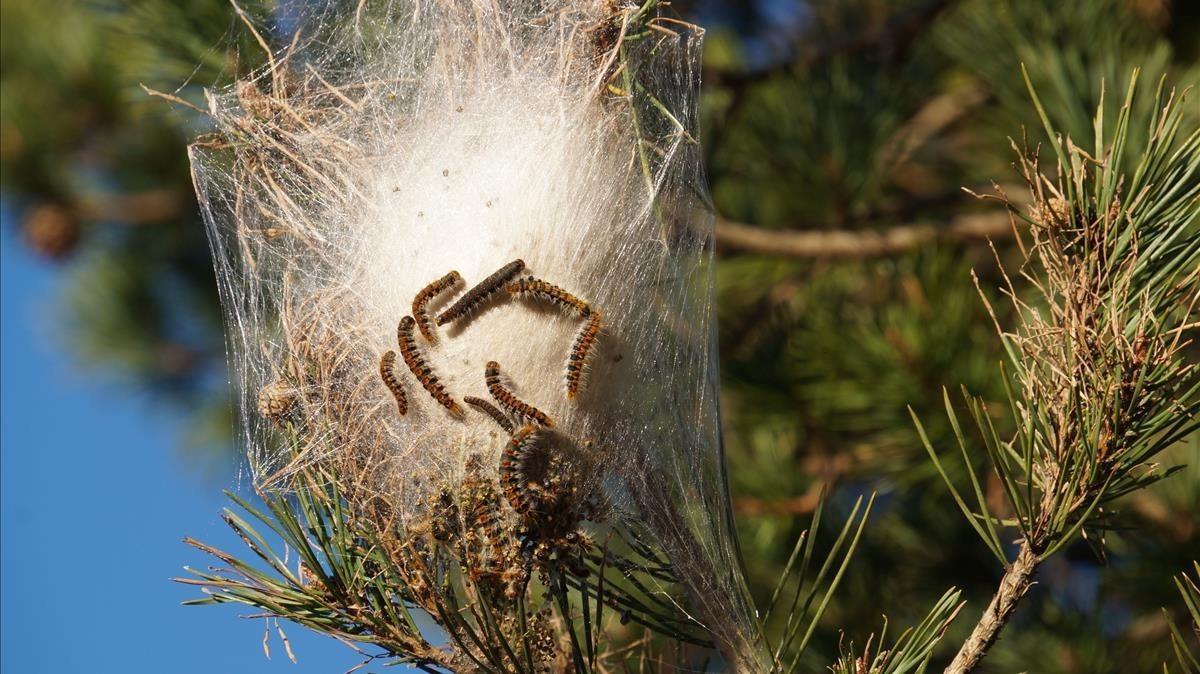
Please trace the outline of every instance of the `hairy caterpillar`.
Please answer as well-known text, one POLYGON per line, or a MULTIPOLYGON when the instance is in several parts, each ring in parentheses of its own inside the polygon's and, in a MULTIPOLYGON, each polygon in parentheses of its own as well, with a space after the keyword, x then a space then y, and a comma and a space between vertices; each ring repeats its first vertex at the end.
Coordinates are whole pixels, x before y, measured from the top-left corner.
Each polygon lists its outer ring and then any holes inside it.
POLYGON ((548 428, 553 427, 554 423, 546 414, 529 404, 519 399, 503 385, 500 379, 500 365, 495 361, 489 361, 485 368, 485 382, 490 393, 502 406, 518 416, 534 420, 539 424, 548 428))
POLYGON ((536 277, 526 276, 509 283, 506 287, 507 292, 513 295, 526 295, 546 300, 567 309, 581 317, 587 317, 592 311, 588 303, 576 297, 562 288, 536 277))
POLYGON ((436 344, 437 336, 434 331, 433 318, 428 314, 427 307, 428 303, 439 294, 461 282, 462 278, 457 271, 452 271, 441 278, 425 286, 414 298, 412 306, 413 315, 416 319, 418 329, 426 341, 430 344, 436 344))
POLYGON ((566 391, 568 399, 575 399, 579 390, 585 370, 587 357, 597 338, 601 328, 601 316, 599 312, 593 312, 585 325, 577 336, 568 357, 566 368, 566 391))
POLYGON ((405 416, 408 410, 408 404, 407 397, 394 371, 396 355, 395 351, 389 350, 381 358, 379 370, 381 379, 394 396, 400 416, 405 416))
POLYGON ((460 533, 459 508, 453 496, 448 489, 442 488, 430 506, 433 514, 431 526, 431 532, 436 541, 447 542, 457 538, 460 533))
POLYGON ((503 552, 505 545, 501 507, 493 492, 489 492, 490 498, 478 501, 471 513, 472 526, 483 534, 483 538, 491 549, 491 553, 487 561, 488 571, 495 573, 499 572, 503 563, 503 552))
POLYGON ((463 414, 461 407, 453 400, 418 350, 413 334, 415 320, 410 316, 404 316, 398 325, 397 334, 401 354, 407 366, 429 394, 440 404, 456 416, 461 418, 463 414))
POLYGON ((499 481, 506 498, 515 511, 523 515, 529 512, 533 506, 533 497, 530 482, 526 473, 526 464, 532 456, 536 448, 537 436, 536 426, 527 423, 516 430, 502 453, 499 468, 499 481))
POLYGON ((511 600, 516 600, 521 594, 529 579, 529 573, 523 564, 509 564, 500 576, 503 583, 505 597, 511 600))
POLYGON ((514 424, 503 412, 486 400, 472 396, 465 396, 463 401, 490 416, 506 433, 511 434, 514 429, 514 424))
POLYGON ((261 416, 273 421, 278 425, 291 416, 297 409, 299 402, 299 397, 296 391, 288 384, 281 380, 277 380, 261 388, 258 398, 258 410, 261 416))
POLYGON ((525 268, 523 260, 518 259, 505 265, 468 291, 452 305, 437 317, 437 325, 441 326, 459 319, 467 315, 505 285, 510 280, 525 268))
POLYGON ((466 518, 465 524, 467 533, 463 558, 468 560, 470 575, 477 581, 496 578, 503 570, 505 553, 510 546, 505 534, 501 500, 493 482, 482 474, 482 464, 478 455, 471 455, 465 465, 465 474, 462 487, 466 518))

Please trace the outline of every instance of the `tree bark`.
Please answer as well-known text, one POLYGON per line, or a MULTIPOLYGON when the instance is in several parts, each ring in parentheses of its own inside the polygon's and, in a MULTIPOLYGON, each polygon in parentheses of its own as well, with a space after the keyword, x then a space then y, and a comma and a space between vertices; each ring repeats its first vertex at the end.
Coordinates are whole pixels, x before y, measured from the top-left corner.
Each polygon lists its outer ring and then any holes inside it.
POLYGON ((965 641, 951 664, 945 669, 945 674, 966 674, 973 671, 999 637, 1001 631, 1010 619, 1021 600, 1033 584, 1032 577, 1040 561, 1025 541, 1021 546, 1016 559, 1007 569, 992 600, 978 622, 969 638, 965 641))

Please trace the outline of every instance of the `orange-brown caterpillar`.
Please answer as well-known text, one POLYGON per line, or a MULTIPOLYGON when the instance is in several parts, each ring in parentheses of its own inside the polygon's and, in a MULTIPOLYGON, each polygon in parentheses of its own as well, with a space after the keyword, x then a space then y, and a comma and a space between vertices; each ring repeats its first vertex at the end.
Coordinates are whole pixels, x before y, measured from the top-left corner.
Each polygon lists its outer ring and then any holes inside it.
POLYGON ((481 398, 470 396, 465 396, 463 401, 490 416, 506 433, 511 434, 514 429, 514 424, 504 413, 489 402, 481 398))
POLYGON ((483 475, 482 464, 478 455, 473 455, 466 461, 463 489, 468 537, 466 553, 468 558, 472 558, 470 573, 478 581, 498 577, 503 570, 505 553, 509 546, 509 541, 505 536, 501 502, 492 481, 483 475), (490 548, 490 555, 484 556, 483 542, 490 548), (482 533, 482 540, 477 536, 482 533))
POLYGON ((554 423, 545 413, 519 399, 503 385, 500 379, 500 367, 496 361, 489 361, 485 368, 485 382, 490 393, 502 406, 518 416, 534 420, 539 424, 548 428, 553 427, 554 423))
POLYGON ((487 571, 496 574, 502 572, 503 556, 506 542, 503 533, 503 525, 500 501, 494 498, 495 493, 493 488, 488 492, 489 499, 477 501, 470 515, 472 526, 483 534, 483 538, 491 548, 491 553, 487 561, 487 571))
POLYGON ((413 315, 416 319, 418 329, 428 343, 433 344, 437 343, 437 336, 434 331, 433 318, 428 314, 427 307, 428 303, 439 294, 457 284, 462 280, 460 274, 456 271, 451 271, 446 275, 423 288, 414 298, 412 306, 413 315))
POLYGON ((586 359, 598 336, 601 328, 601 316, 599 312, 592 312, 589 319, 576 338, 568 358, 566 369, 566 391, 568 399, 575 399, 578 393, 586 366, 586 359))
POLYGON ((514 295, 524 295, 531 296, 551 302, 569 310, 579 316, 586 317, 591 314, 591 308, 588 303, 576 297, 562 288, 543 280, 530 276, 526 276, 509 283, 506 287, 507 292, 514 295))
POLYGON ((505 265, 468 291, 452 305, 437 317, 437 325, 441 326, 459 319, 467 315, 505 285, 510 280, 523 270, 525 266, 523 260, 518 259, 505 265))
POLYGON ((515 511, 523 515, 529 512, 533 507, 533 498, 526 470, 526 463, 532 458, 537 446, 537 434, 535 425, 525 424, 515 431, 502 453, 499 469, 499 481, 506 498, 515 511))
POLYGON ((460 515, 458 505, 450 491, 443 487, 431 504, 432 521, 431 526, 431 532, 435 540, 446 542, 454 540, 461 534, 460 515))
POLYGON ((282 380, 277 380, 261 388, 258 398, 258 410, 261 416, 271 420, 279 425, 292 416, 299 406, 299 395, 291 385, 282 380))
POLYGON ((399 415, 404 416, 408 410, 408 406, 407 397, 395 373, 394 369, 396 354, 394 351, 390 350, 383 354, 380 362, 380 366, 379 370, 381 378, 386 386, 392 393, 396 401, 399 415))
POLYGON ((404 316, 398 325, 397 334, 401 354, 407 366, 429 394, 440 404, 456 416, 462 417, 463 413, 461 408, 447 392, 418 349, 413 336, 415 321, 411 316, 404 316))

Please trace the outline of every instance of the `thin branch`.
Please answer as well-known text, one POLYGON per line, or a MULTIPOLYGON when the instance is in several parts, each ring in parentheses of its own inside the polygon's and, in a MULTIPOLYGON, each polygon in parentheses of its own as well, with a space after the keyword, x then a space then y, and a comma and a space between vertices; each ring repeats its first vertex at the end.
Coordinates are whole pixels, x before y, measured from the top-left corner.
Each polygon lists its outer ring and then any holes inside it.
POLYGON ((996 640, 1000 632, 1012 616, 1018 604, 1033 584, 1033 576, 1039 563, 1037 555, 1033 553, 1028 542, 1023 542, 1015 560, 1006 570, 992 600, 968 638, 963 644, 952 662, 945 670, 945 674, 964 674, 973 671, 996 640))
POLYGON ((171 103, 189 108, 205 116, 209 116, 210 112, 201 108, 190 102, 178 96, 151 88, 144 84, 140 84, 140 86, 147 95, 163 99, 171 103))
POLYGON ((78 196, 71 206, 77 216, 85 220, 115 222, 130 224, 147 224, 158 223, 179 217, 194 208, 194 204, 189 195, 169 189, 147 189, 149 190, 110 193, 100 192, 86 192, 78 196))
POLYGON ((972 83, 934 97, 921 106, 912 116, 884 145, 879 154, 881 165, 888 166, 893 176, 900 174, 913 153, 934 139, 940 137, 974 110, 991 98, 988 92, 972 83))
POLYGON ((734 499, 734 508, 737 513, 748 516, 759 517, 771 515, 775 516, 784 515, 793 516, 808 515, 815 511, 821 497, 821 491, 824 483, 817 483, 800 495, 789 498, 772 500, 750 496, 738 497, 734 499))
POLYGON ((947 225, 909 224, 874 230, 775 230, 736 222, 717 217, 716 235, 719 248, 726 252, 741 251, 773 256, 809 259, 845 259, 895 256, 935 242, 971 242, 1006 239, 1014 236, 1014 224, 1007 213, 978 213, 956 216, 947 225))

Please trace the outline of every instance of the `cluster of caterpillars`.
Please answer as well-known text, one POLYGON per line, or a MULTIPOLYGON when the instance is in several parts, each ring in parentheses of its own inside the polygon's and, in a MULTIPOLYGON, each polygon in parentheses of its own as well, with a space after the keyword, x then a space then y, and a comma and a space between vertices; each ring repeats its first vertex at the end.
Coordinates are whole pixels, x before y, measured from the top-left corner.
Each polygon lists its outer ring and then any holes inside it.
MULTIPOLYGON (((545 412, 518 397, 505 380, 500 364, 491 360, 484 366, 483 381, 490 399, 465 395, 461 401, 491 418, 508 436, 498 467, 498 484, 504 500, 519 517, 524 535, 520 558, 535 560, 544 569, 554 559, 563 560, 578 573, 586 573, 578 554, 591 548, 590 539, 578 527, 579 522, 592 516, 591 498, 578 476, 578 459, 565 446, 554 450, 549 446, 565 440, 552 431, 556 423, 545 412)), ((429 305, 442 294, 459 287, 464 279, 454 270, 426 286, 413 298, 412 315, 401 318, 397 330, 398 351, 408 370, 437 403, 461 419, 464 412, 434 372, 418 342, 417 332, 430 347, 438 342, 436 328, 467 319, 502 293, 510 298, 550 304, 583 321, 568 355, 565 377, 565 395, 574 401, 580 390, 589 357, 602 328, 601 315, 584 300, 552 283, 524 274, 525 263, 519 259, 505 265, 466 292, 435 318, 429 312, 429 305)), ((471 523, 462 534, 466 551, 488 549, 488 564, 470 563, 479 576, 501 581, 505 595, 512 597, 528 576, 511 547, 504 545, 492 499, 481 485, 477 454, 469 459, 461 496, 471 523)), ((380 378, 396 399, 398 413, 405 416, 409 407, 406 391, 398 373, 396 351, 386 351, 380 361, 380 378)), ((453 539, 452 525, 443 522, 441 536, 453 539)), ((442 500, 451 499, 444 491, 442 500)))
MULTIPOLYGON (((458 271, 453 271, 427 285, 413 298, 412 315, 401 318, 397 330, 397 341, 400 355, 407 368, 431 397, 456 417, 463 418, 462 408, 446 389, 430 365, 417 341, 416 331, 430 347, 439 343, 435 326, 444 326, 468 318, 501 291, 510 296, 550 303, 585 321, 571 347, 565 367, 565 394, 569 400, 577 399, 588 365, 588 358, 602 329, 601 314, 583 300, 560 287, 532 276, 520 276, 526 265, 520 258, 505 265, 466 292, 435 318, 429 314, 428 305, 444 292, 458 287, 464 281, 458 271)), ((520 404, 511 411, 521 417, 527 417, 544 426, 553 425, 544 414, 513 396, 499 380, 499 366, 492 361, 485 372, 485 379, 490 393, 504 406, 520 404)), ((395 399, 398 413, 404 417, 409 409, 407 394, 396 370, 396 351, 386 351, 380 360, 380 377, 395 399)))

